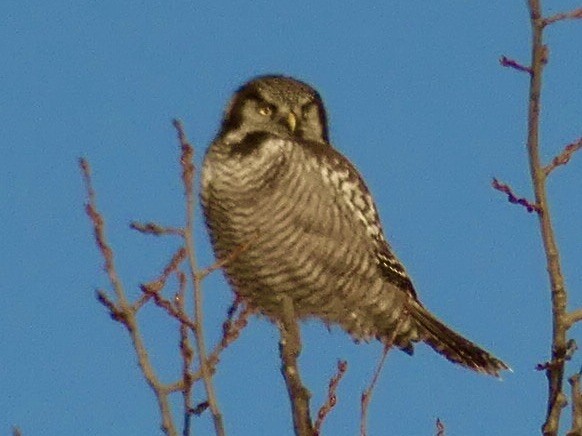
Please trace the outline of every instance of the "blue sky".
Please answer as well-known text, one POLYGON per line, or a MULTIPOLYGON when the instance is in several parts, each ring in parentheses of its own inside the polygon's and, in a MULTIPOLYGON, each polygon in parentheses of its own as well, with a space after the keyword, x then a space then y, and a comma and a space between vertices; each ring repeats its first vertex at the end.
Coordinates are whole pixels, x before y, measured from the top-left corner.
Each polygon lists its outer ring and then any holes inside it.
MULTIPOLYGON (((56 1, 4 0, 1 10, 0 122, 0 240, 3 247, 0 265, 0 434, 18 424, 25 435, 158 435, 159 417, 153 396, 141 377, 127 335, 94 299, 94 289, 108 286, 83 208, 84 196, 76 159, 84 155, 92 164, 99 202, 124 283, 132 296, 138 295, 137 285, 156 276, 177 246, 177 240, 148 238, 127 229, 129 220, 151 220, 170 225, 181 225, 183 197, 178 172, 178 150, 171 118, 182 118, 199 160, 215 134, 225 102, 240 84, 256 74, 285 73, 314 84, 327 102, 333 143, 358 166, 375 196, 388 238, 412 275, 423 302, 449 324, 507 361, 515 371, 501 382, 455 367, 421 344, 412 358, 400 352, 391 353, 370 407, 369 434, 431 435, 440 416, 451 435, 537 434, 545 413, 546 378, 532 368, 548 358, 550 333, 549 291, 536 217, 509 203, 489 186, 493 175, 510 184, 521 195, 532 197, 524 147, 528 76, 498 66, 501 54, 528 63, 529 25, 524 1, 450 2, 214 1, 56 1)), ((239 340, 224 353, 215 381, 229 435, 292 434, 288 402, 278 368, 276 329, 264 320, 254 318, 239 340)), ((324 426, 324 434, 358 434, 360 393, 367 384, 381 350, 379 344, 355 345, 343 332, 311 322, 305 325, 301 366, 316 408, 320 405, 338 358, 347 359, 350 368, 338 391, 339 403, 324 426)), ((582 133, 582 22, 554 24, 547 32, 550 54, 543 94, 542 154, 547 160, 582 133)), ((569 166, 556 171, 549 182, 549 195, 572 308, 582 306, 581 232, 580 228, 582 156, 575 156, 569 166)), ((176 327, 153 307, 140 314, 152 359, 164 379, 175 380, 178 364, 176 327)), ((232 295, 218 272, 204 283, 208 341, 215 342, 232 295)), ((214 262, 201 221, 197 220, 196 235, 200 263, 214 262)), ((553 3, 548 15, 581 6, 574 0, 553 3)), ((209 434, 212 427, 208 414, 196 420, 197 434, 209 434)), ((569 375, 582 365, 578 353, 569 367, 569 375)), ((571 336, 578 339, 582 329, 575 327, 571 336)), ((195 399, 204 398, 200 386, 195 399)))

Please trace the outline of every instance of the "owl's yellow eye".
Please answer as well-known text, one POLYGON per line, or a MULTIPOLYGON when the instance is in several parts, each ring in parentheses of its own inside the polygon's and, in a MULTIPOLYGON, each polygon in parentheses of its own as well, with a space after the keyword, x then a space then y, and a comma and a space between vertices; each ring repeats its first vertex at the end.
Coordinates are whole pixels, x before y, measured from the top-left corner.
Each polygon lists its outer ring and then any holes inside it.
POLYGON ((263 105, 258 108, 258 113, 263 116, 268 116, 272 115, 273 111, 273 107, 267 105, 263 105))

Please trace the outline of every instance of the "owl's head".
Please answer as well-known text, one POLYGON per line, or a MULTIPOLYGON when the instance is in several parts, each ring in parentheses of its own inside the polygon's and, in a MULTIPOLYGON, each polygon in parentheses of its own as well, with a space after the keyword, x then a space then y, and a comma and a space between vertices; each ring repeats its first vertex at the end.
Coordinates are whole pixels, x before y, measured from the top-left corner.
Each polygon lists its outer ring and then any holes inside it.
POLYGON ((293 78, 277 75, 271 75, 258 77, 246 83, 236 92, 226 109, 220 134, 222 138, 231 137, 239 140, 248 134, 261 133, 266 133, 286 139, 299 139, 325 143, 329 143, 326 113, 320 95, 310 86, 293 78))

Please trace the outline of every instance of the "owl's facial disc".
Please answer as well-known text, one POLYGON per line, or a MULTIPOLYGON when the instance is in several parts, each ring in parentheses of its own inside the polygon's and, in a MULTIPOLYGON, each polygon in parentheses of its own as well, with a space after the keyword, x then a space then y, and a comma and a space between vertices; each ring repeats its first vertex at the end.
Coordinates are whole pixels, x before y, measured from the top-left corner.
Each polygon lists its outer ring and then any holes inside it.
POLYGON ((239 89, 228 108, 223 121, 223 136, 229 142, 240 142, 247 134, 264 133, 288 139, 306 140, 322 143, 328 143, 328 137, 325 111, 318 93, 307 85, 294 79, 281 76, 263 76, 249 82, 239 89))

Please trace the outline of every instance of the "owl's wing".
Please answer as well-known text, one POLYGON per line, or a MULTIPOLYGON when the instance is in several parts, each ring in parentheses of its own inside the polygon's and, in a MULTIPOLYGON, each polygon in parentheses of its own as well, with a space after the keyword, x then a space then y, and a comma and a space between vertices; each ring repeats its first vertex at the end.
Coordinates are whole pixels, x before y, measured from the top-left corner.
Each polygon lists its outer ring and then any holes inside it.
POLYGON ((330 197, 334 199, 337 211, 342 214, 342 221, 348 224, 353 232, 360 235, 364 243, 373 250, 374 259, 383 276, 391 283, 418 301, 413 284, 404 267, 392 250, 385 237, 375 203, 366 184, 358 171, 348 159, 329 145, 318 143, 307 143, 302 145, 301 150, 305 155, 305 160, 311 163, 313 171, 331 193, 330 197))

